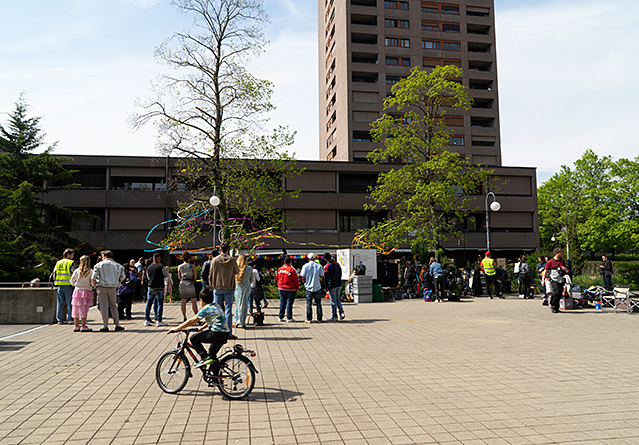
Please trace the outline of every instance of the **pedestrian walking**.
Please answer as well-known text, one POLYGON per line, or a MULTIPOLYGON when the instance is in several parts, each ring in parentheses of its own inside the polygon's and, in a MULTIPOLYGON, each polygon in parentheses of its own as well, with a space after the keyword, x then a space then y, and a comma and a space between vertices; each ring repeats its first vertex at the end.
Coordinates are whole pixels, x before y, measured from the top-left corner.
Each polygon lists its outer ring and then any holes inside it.
POLYGON ((251 292, 251 286, 253 278, 253 268, 247 264, 248 262, 246 256, 242 254, 237 258, 237 263, 239 270, 235 277, 236 286, 234 295, 235 301, 235 309, 233 327, 239 327, 246 330, 246 319, 248 311, 249 299, 251 292))

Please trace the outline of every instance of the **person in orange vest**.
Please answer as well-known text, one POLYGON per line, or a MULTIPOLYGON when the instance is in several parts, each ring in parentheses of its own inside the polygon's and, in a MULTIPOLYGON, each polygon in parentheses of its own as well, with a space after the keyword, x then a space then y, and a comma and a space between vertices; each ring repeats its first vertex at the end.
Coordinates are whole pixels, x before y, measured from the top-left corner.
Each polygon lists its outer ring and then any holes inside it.
POLYGON ((74 270, 74 250, 69 248, 63 252, 63 258, 56 263, 54 270, 54 285, 57 286, 57 306, 56 317, 59 324, 65 324, 73 320, 72 313, 72 305, 73 287, 70 282, 71 277, 74 270), (66 305, 67 310, 67 314, 65 318, 64 309, 66 305))
MULTIPOLYGON (((500 296, 497 287, 496 273, 494 260, 491 257, 491 253, 487 251, 484 258, 481 263, 481 268, 486 278, 486 291, 490 299, 493 299, 492 293, 495 292, 496 296, 500 296)), ((503 296, 500 298, 504 298, 503 296)))

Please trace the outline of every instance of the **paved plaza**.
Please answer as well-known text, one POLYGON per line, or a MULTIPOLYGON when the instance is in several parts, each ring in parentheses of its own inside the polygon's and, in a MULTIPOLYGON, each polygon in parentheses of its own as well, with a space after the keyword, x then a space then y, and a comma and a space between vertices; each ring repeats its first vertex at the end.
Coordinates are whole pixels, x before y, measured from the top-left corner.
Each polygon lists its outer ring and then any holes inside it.
MULTIPOLYGON (((505 300, 474 299, 438 304, 412 300, 344 306, 347 318, 340 322, 304 324, 304 301, 298 298, 294 309, 295 323, 278 323, 276 301, 266 309, 265 326, 236 331, 240 343, 258 353, 254 360, 259 372, 256 387, 247 400, 230 402, 195 375, 179 395, 163 394, 153 377, 157 358, 175 345, 176 335, 167 335, 167 328, 143 327, 143 304, 134 304, 135 320, 123 322, 124 332, 73 333, 71 325, 29 326, 0 326, 0 444, 431 444, 639 444, 639 316, 591 309, 552 314, 537 301, 510 297, 505 300), (7 338, 26 329, 31 331, 7 338)), ((178 303, 165 304, 165 320, 173 327, 182 319, 178 303)), ((100 326, 96 309, 90 309, 89 324, 96 331, 100 326)), ((330 304, 324 299, 324 313, 330 315, 330 304)))

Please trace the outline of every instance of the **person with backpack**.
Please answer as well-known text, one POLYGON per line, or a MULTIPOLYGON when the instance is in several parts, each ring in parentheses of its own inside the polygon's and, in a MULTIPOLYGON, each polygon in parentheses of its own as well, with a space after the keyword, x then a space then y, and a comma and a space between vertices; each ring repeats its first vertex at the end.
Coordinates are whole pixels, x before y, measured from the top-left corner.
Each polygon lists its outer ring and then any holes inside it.
POLYGON ((526 256, 522 254, 519 264, 518 273, 518 277, 520 285, 519 287, 520 297, 525 299, 532 298, 531 291, 531 278, 530 269, 526 261, 526 256))
POLYGON ((345 315, 341 301, 340 296, 342 286, 341 277, 342 273, 341 266, 335 261, 333 256, 329 252, 325 252, 324 259, 328 262, 324 267, 324 274, 325 286, 328 291, 331 304, 332 316, 326 321, 335 321, 344 319, 345 315), (338 311, 339 313, 339 319, 338 316, 338 311))

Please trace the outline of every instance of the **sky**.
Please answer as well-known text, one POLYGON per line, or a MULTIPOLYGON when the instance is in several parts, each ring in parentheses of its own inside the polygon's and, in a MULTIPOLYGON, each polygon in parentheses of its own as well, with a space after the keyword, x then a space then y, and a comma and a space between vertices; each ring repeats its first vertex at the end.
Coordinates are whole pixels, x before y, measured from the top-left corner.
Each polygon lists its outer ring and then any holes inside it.
MULTIPOLYGON (((637 120, 639 56, 639 3, 635 0, 495 0, 498 72, 503 165, 536 167, 539 184, 547 179, 563 165, 571 165, 588 148, 600 155, 633 158, 639 155, 634 124, 637 120)), ((137 110, 134 102, 151 98, 150 86, 162 69, 153 58, 154 49, 174 33, 191 28, 191 19, 180 14, 167 0, 32 0, 25 2, 0 0, 4 24, 0 28, 0 121, 3 125, 20 94, 24 93, 33 115, 42 116, 41 125, 50 144, 58 140, 57 154, 154 156, 157 134, 153 124, 132 133, 126 117, 137 110)), ((300 160, 318 160, 317 0, 265 0, 264 5, 271 20, 265 31, 270 43, 263 55, 249 64, 249 71, 274 83, 273 102, 278 109, 269 114, 271 127, 286 125, 297 133, 292 150, 300 160)))

